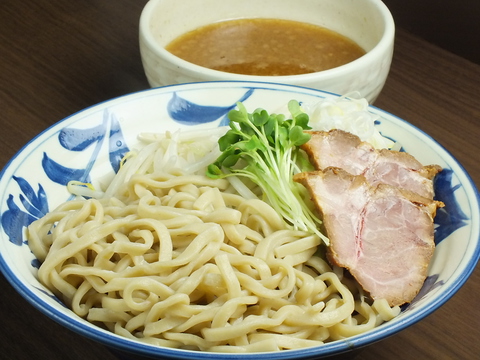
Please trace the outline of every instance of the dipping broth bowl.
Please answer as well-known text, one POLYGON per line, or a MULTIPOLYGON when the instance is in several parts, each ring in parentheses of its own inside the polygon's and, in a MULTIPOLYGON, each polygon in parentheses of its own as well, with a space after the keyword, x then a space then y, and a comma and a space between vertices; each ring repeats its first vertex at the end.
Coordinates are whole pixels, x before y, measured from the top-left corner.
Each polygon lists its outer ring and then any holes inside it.
POLYGON ((183 83, 211 81, 262 81, 302 86, 344 95, 357 92, 371 103, 376 99, 383 87, 389 72, 393 53, 395 26, 391 13, 381 0, 245 0, 241 1, 229 0, 209 0, 205 1, 187 0, 151 0, 146 5, 141 15, 139 29, 140 52, 145 73, 151 87, 155 87, 183 83), (210 24, 228 20, 251 18, 292 20, 321 26, 340 34, 352 40, 365 50, 365 54, 359 58, 344 65, 322 71, 297 75, 269 76, 245 75, 215 70, 188 62, 164 49, 170 42, 184 34, 210 24))

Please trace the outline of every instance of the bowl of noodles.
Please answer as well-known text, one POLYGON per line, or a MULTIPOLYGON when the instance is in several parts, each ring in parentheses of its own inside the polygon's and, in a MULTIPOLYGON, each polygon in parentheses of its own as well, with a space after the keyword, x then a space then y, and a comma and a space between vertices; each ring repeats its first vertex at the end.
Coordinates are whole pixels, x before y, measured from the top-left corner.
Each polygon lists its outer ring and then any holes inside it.
MULTIPOLYGON (((149 358, 180 359, 304 359, 338 355, 389 337, 422 319, 443 305, 467 280, 480 257, 479 232, 479 196, 474 184, 460 164, 437 142, 414 126, 359 99, 289 85, 249 82, 211 82, 168 86, 126 95, 85 109, 53 125, 25 146, 2 171, 0 186, 0 268, 13 287, 37 309, 69 329, 119 351, 149 358), (423 284, 413 300, 401 306, 370 298, 344 269, 331 265, 324 255, 325 239, 309 228, 294 225, 295 216, 286 222, 254 181, 233 176, 217 177, 206 175, 222 153, 218 143, 229 127, 230 112, 242 105, 250 111, 260 108, 274 114, 286 114, 293 99, 310 118, 310 126, 315 128, 318 123, 355 132, 377 146, 396 146, 425 164, 438 164, 442 169, 434 183, 436 198, 444 204, 435 217, 435 249, 423 284)), ((285 197, 285 189, 276 189, 276 197, 285 197)), ((225 157, 224 164, 233 158, 225 157)))

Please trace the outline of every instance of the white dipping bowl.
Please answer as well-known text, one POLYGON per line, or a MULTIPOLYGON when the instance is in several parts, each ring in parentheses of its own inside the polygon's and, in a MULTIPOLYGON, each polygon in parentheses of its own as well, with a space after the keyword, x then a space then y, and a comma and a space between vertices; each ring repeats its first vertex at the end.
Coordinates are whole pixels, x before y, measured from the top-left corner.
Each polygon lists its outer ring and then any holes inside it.
POLYGON ((117 350, 156 359, 250 360, 311 359, 348 352, 381 340, 411 326, 439 308, 463 285, 473 270, 480 255, 479 230, 479 196, 472 179, 450 153, 429 136, 406 121, 371 106, 370 112, 378 115, 377 127, 384 135, 400 142, 405 150, 425 164, 438 164, 444 169, 437 178, 435 188, 438 199, 446 203, 446 207, 437 211, 435 240, 437 245, 423 288, 411 304, 403 308, 399 316, 363 334, 309 348, 276 352, 232 354, 191 351, 155 346, 119 336, 94 325, 79 317, 66 307, 39 282, 36 275, 38 263, 26 243, 25 228, 32 220, 70 198, 65 183, 74 176, 87 176, 94 179, 114 173, 109 159, 136 146, 138 133, 183 129, 193 130, 215 128, 225 123, 226 114, 241 99, 250 112, 260 106, 272 113, 284 107, 290 99, 295 99, 305 104, 315 103, 324 98, 336 98, 336 95, 306 88, 268 83, 234 82, 208 82, 151 89, 110 100, 83 110, 57 123, 39 135, 24 147, 3 169, 0 180, 0 269, 15 289, 37 309, 69 329, 117 350))
POLYGON ((151 0, 146 5, 140 18, 139 33, 140 49, 144 70, 150 86, 155 87, 182 83, 231 80, 242 81, 263 81, 303 86, 344 95, 356 91, 371 103, 376 99, 384 85, 389 72, 393 53, 395 25, 391 13, 381 0, 241 0, 208 0, 204 1, 192 0, 151 0), (358 59, 344 65, 327 70, 308 74, 284 76, 265 76, 243 75, 214 70, 191 63, 180 58, 165 50, 165 46, 180 35, 206 25, 222 21, 243 18, 272 18, 299 21, 322 26, 337 32, 353 40, 365 50, 366 54, 358 59))

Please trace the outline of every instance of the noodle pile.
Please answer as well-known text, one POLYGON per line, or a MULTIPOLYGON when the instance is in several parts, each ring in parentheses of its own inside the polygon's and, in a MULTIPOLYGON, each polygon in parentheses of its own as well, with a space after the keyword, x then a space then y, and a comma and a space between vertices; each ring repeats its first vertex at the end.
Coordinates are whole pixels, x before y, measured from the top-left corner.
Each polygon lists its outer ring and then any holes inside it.
MULTIPOLYGON (((291 229, 268 204, 257 197, 244 198, 226 179, 212 180, 203 175, 206 165, 219 154, 214 151, 216 143, 202 138, 194 140, 177 134, 143 137, 151 142, 137 154, 128 159, 104 192, 91 192, 96 198, 80 198, 64 203, 47 215, 31 224, 28 230, 29 246, 42 264, 38 272, 40 281, 71 308, 76 314, 117 334, 149 343, 168 347, 217 352, 245 352, 272 351, 312 346, 362 333, 396 316, 400 311, 398 307, 390 308, 384 300, 369 302, 354 281, 344 275, 341 269, 332 269, 319 254, 320 238, 314 234, 291 229), (198 165, 204 158, 207 163, 198 165)), ((71 191, 89 195, 83 186, 73 186, 71 191)))

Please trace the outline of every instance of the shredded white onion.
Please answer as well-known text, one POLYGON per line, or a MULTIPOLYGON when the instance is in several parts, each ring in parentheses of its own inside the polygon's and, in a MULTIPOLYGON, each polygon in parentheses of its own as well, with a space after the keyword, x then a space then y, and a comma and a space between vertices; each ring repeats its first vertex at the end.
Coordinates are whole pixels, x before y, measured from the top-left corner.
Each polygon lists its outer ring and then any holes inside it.
MULTIPOLYGON (((322 131, 328 131, 334 129, 338 129, 346 131, 356 135, 363 141, 367 142, 378 149, 386 148, 390 149, 395 145, 393 141, 381 135, 381 134, 375 126, 375 122, 380 119, 380 116, 369 111, 368 106, 368 101, 357 93, 353 93, 340 97, 325 98, 315 102, 309 103, 304 102, 301 105, 302 110, 309 115, 309 125, 313 130, 322 131)), ((288 117, 290 116, 286 105, 276 112, 282 114, 288 117)))
POLYGON ((355 93, 350 96, 344 96, 336 98, 326 98, 319 102, 314 104, 302 104, 302 108, 310 117, 309 125, 315 130, 319 130, 328 131, 334 129, 338 129, 346 131, 356 135, 363 141, 368 142, 378 149, 385 148, 391 148, 395 142, 381 135, 375 126, 375 121, 379 119, 379 115, 373 113, 368 110, 368 101, 364 98, 355 97, 355 93))

